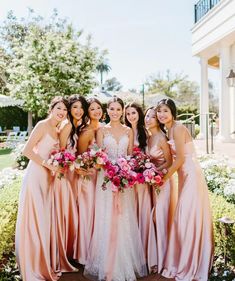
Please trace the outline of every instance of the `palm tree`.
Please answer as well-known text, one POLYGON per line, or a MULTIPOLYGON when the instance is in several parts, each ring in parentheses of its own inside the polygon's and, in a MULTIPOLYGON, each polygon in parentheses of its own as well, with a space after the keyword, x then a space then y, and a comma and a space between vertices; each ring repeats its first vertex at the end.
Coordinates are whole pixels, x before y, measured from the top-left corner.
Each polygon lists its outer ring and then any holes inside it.
POLYGON ((107 61, 103 61, 99 63, 96 68, 97 70, 100 74, 100 80, 102 86, 103 83, 103 75, 104 73, 108 73, 111 69, 111 67, 107 61))

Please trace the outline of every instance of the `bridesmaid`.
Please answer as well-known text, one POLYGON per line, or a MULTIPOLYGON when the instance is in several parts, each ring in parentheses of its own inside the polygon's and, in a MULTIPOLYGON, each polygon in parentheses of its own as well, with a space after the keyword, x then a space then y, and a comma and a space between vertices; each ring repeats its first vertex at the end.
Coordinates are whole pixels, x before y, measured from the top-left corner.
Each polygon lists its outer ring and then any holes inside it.
POLYGON ((192 138, 186 127, 180 123, 176 122, 176 107, 174 102, 170 99, 162 99, 157 106, 157 116, 160 123, 164 124, 168 132, 169 141, 174 159, 173 163, 164 177, 166 182, 177 170, 178 176, 179 196, 172 227, 170 234, 167 254, 164 267, 163 276, 170 278, 175 278, 176 281, 183 281, 194 280, 207 281, 209 272, 211 268, 213 259, 213 239, 212 218, 208 193, 208 189, 199 163, 196 157, 192 138))
MULTIPOLYGON (((137 184, 135 187, 136 202, 136 206, 138 225, 141 234, 141 238, 144 251, 145 252, 146 262, 147 263, 148 239, 149 231, 150 215, 152 207, 151 198, 151 193, 148 184, 137 184)), ((139 147, 142 151, 146 152, 147 142, 147 132, 144 127, 144 114, 141 107, 135 102, 128 104, 125 108, 125 124, 133 129, 134 137, 134 146, 139 147)))
MULTIPOLYGON (((148 240, 148 264, 150 272, 159 273, 162 271, 166 254, 169 230, 171 212, 171 208, 173 204, 171 200, 171 191, 172 187, 169 180, 162 187, 158 196, 153 188, 152 192, 153 204, 153 208, 151 214, 150 224, 150 228, 148 240)), ((157 119, 155 108, 151 107, 146 111, 145 118, 145 125, 150 135, 148 141, 148 153, 151 157, 157 168, 164 173, 169 166, 171 165, 172 161, 170 150, 166 137, 160 128, 157 119)))
MULTIPOLYGON (((94 224, 95 206, 95 193, 96 179, 97 173, 93 170, 89 175, 89 180, 81 176, 78 182, 78 194, 77 198, 78 202, 79 216, 78 249, 78 255, 76 258, 79 262, 81 264, 85 265, 87 260, 89 246, 92 236, 94 224)), ((100 122, 99 122, 102 117, 103 113, 102 105, 98 99, 92 98, 88 100, 88 112, 89 124, 83 129, 79 135, 78 142, 78 154, 82 154, 83 152, 87 151, 89 146, 95 142, 95 137, 97 129, 102 126, 100 122)))
MULTIPOLYGON (((76 251, 78 235, 78 213, 76 201, 73 190, 75 189, 72 186, 77 183, 73 174, 69 169, 64 176, 60 179, 56 176, 53 183, 54 197, 55 203, 56 227, 56 234, 58 246, 59 257, 58 268, 63 272, 77 271, 70 263, 69 260, 72 260, 76 251)), ((74 125, 79 123, 83 114, 81 107, 80 109, 81 102, 79 101, 85 98, 74 95, 69 98, 68 103, 69 103, 68 107, 69 117, 72 122, 67 119, 60 127, 60 148, 67 148, 68 151, 75 156, 77 149, 77 133, 71 133, 74 125)))
POLYGON ((65 99, 61 97, 55 97, 52 101, 50 107, 50 114, 48 118, 39 122, 35 127, 30 136, 28 141, 24 147, 23 154, 31 160, 26 170, 19 199, 19 206, 16 227, 16 234, 15 241, 17 262, 19 266, 22 278, 25 281, 54 280, 58 280, 59 274, 53 271, 52 264, 55 265, 56 257, 54 225, 53 212, 53 193, 50 187, 51 175, 51 171, 56 172, 63 172, 62 169, 46 164, 51 150, 58 145, 57 125, 67 116, 67 103, 65 99), (50 255, 50 249, 54 250, 50 255))
MULTIPOLYGON (((58 209, 61 214, 63 214, 64 227, 64 231, 60 230, 59 233, 64 233, 63 238, 60 243, 61 255, 60 254, 61 260, 66 267, 64 268, 69 268, 65 258, 67 254, 68 259, 75 259, 77 260, 79 244, 79 229, 78 196, 78 187, 79 175, 86 175, 85 171, 80 170, 75 172, 68 171, 65 176, 64 184, 61 187, 61 199, 58 203, 58 209), (63 195, 63 193, 67 193, 68 196, 63 195)), ((60 146, 63 148, 67 148, 70 152, 76 156, 78 152, 78 136, 81 130, 86 126, 87 118, 87 113, 88 105, 86 99, 82 96, 76 94, 68 97, 68 114, 69 120, 66 121, 61 128, 60 133, 60 146)), ((57 227, 62 227, 62 224, 57 227)))
MULTIPOLYGON (((60 132, 60 145, 63 149, 65 146, 69 151, 75 155, 79 152, 77 152, 78 140, 78 136, 81 130, 85 127, 87 123, 88 104, 85 97, 75 94, 68 98, 68 118, 60 132)), ((74 195, 77 201, 77 181, 78 177, 77 173, 72 172, 68 172, 67 177, 70 181, 73 189, 74 195)), ((80 170, 78 173, 82 175, 87 173, 80 170)))

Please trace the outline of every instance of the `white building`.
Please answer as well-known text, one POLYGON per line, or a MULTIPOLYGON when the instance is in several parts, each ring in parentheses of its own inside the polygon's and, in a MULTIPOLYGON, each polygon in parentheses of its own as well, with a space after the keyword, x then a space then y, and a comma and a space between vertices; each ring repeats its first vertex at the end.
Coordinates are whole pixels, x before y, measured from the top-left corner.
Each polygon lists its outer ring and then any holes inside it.
POLYGON ((201 82, 200 105, 200 111, 201 115, 200 122, 201 136, 204 137, 206 130, 206 115, 209 111, 208 76, 208 68, 210 67, 218 69, 219 73, 220 86, 219 93, 219 133, 218 137, 223 141, 228 142, 233 141, 235 128, 235 88, 228 85, 228 79, 226 78, 231 70, 235 71, 235 0, 201 0, 194 6, 195 23, 192 29, 192 50, 193 56, 197 56, 200 58, 201 70, 201 82))

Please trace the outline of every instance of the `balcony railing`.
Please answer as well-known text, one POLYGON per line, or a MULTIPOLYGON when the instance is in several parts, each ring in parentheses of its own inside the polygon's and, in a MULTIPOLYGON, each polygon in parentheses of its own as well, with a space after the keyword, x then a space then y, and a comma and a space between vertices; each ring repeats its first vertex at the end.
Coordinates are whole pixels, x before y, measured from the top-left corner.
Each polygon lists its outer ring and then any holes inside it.
POLYGON ((195 23, 199 21, 203 16, 217 4, 221 1, 219 0, 201 0, 196 4, 194 6, 194 15, 195 23))

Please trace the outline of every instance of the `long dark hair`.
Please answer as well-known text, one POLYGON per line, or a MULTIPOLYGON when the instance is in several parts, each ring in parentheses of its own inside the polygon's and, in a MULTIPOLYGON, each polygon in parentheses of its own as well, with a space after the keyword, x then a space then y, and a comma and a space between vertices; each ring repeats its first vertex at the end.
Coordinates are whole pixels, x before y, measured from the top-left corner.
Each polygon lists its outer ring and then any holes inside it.
MULTIPOLYGON (((158 102, 156 108, 156 113, 157 111, 162 105, 166 105, 170 110, 174 120, 178 119, 177 118, 177 109, 175 103, 172 99, 168 98, 164 99, 163 99, 158 102)), ((165 129, 164 124, 163 124, 158 121, 160 127, 162 131, 166 134, 166 130, 165 129)))
MULTIPOLYGON (((138 113, 139 117, 137 125, 137 129, 139 146, 141 149, 142 150, 144 151, 147 145, 147 133, 145 129, 144 122, 144 114, 142 109, 140 105, 134 102, 126 105, 125 110, 130 107, 131 107, 135 108, 138 113)), ((125 114, 125 123, 127 126, 131 128, 132 127, 130 122, 129 122, 127 118, 126 113, 125 114)))
POLYGON ((50 113, 56 105, 57 104, 61 102, 65 105, 68 110, 69 105, 68 107, 68 100, 65 98, 61 96, 55 96, 51 101, 50 106, 49 104, 49 109, 48 113, 50 113))
POLYGON ((164 125, 165 124, 160 123, 157 117, 157 106, 152 106, 148 108, 147 108, 144 115, 145 117, 147 113, 149 110, 154 110, 157 123, 159 127, 166 136, 166 131, 164 125))
POLYGON ((68 103, 69 105, 68 110, 68 114, 70 121, 72 125, 72 129, 70 133, 70 139, 72 146, 72 148, 75 144, 74 138, 73 138, 76 133, 78 137, 79 136, 82 130, 86 125, 87 123, 88 105, 88 104, 85 98, 82 96, 75 94, 68 98, 68 103), (84 113, 82 117, 82 121, 80 125, 77 127, 76 128, 73 122, 73 116, 71 115, 71 111, 72 105, 76 102, 80 102, 82 106, 84 113))
MULTIPOLYGON (((89 111, 89 107, 90 107, 92 103, 95 103, 99 104, 102 110, 102 113, 104 111, 103 108, 103 106, 101 102, 96 98, 92 98, 94 97, 87 99, 88 109, 89 111)), ((90 120, 89 114, 88 112, 88 117, 90 120)), ((103 115, 103 113, 101 118, 102 120, 103 115)))

